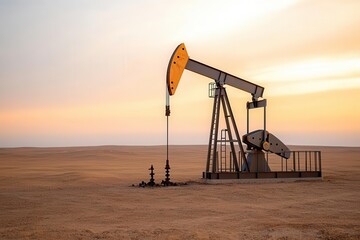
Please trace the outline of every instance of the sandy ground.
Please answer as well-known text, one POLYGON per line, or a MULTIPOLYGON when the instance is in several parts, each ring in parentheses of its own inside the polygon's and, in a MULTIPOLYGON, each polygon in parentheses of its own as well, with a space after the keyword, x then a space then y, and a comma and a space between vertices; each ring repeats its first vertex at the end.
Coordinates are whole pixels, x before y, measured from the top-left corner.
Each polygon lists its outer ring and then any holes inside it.
MULTIPOLYGON (((145 147, 103 146, 99 147, 47 148, 24 148, 0 149, 0 239, 360 239, 360 148, 310 147, 305 148, 322 150, 324 181, 209 185, 197 183, 205 166, 206 146, 172 146, 170 158, 171 164, 171 176, 174 181, 191 181, 187 186, 149 189, 131 187, 131 184, 138 183, 142 180, 148 181, 150 164, 154 164, 156 181, 160 182, 164 174, 165 146, 145 147)), ((304 147, 291 147, 292 151, 304 147)))

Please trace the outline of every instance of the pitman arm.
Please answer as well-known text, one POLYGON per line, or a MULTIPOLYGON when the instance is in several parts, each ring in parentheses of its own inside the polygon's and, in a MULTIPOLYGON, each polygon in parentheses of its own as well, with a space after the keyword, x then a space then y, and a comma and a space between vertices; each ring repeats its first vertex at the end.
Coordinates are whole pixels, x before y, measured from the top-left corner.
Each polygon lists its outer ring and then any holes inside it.
POLYGON ((258 98, 263 96, 264 88, 258 85, 252 83, 245 80, 222 71, 207 65, 194 60, 190 59, 186 50, 184 43, 181 43, 175 50, 169 62, 167 72, 167 85, 169 94, 172 95, 175 93, 184 69, 191 71, 210 78, 216 81, 217 84, 222 85, 226 84, 236 88, 240 89, 249 93, 253 95, 253 100, 257 100, 258 98))

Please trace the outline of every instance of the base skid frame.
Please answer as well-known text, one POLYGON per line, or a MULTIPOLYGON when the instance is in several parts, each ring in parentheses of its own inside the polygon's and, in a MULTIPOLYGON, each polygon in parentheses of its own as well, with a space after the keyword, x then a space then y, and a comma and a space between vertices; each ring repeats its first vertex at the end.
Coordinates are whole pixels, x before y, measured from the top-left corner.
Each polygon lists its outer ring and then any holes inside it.
POLYGON ((221 172, 215 173, 207 172, 203 172, 203 179, 267 179, 288 178, 300 178, 298 179, 307 178, 322 178, 322 172, 320 171, 301 171, 291 172, 278 171, 274 172, 221 172))

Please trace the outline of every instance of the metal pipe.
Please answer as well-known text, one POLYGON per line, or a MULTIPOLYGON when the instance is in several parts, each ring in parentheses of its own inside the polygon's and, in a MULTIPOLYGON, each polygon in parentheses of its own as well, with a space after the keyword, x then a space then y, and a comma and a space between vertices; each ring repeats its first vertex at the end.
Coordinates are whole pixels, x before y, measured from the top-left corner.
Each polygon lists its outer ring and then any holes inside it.
POLYGON ((293 170, 295 173, 296 169, 295 156, 295 150, 293 153, 293 170))
POLYGON ((322 174, 321 163, 321 153, 322 152, 318 151, 319 157, 319 164, 320 176, 320 178, 322 174))
POLYGON ((249 109, 247 105, 247 135, 249 132, 249 109))
POLYGON ((166 90, 166 111, 165 113, 167 121, 166 136, 166 146, 167 144, 166 151, 166 156, 167 156, 166 160, 170 159, 169 158, 169 124, 170 108, 170 97, 167 87, 166 90))
POLYGON ((263 137, 263 141, 266 141, 266 106, 264 106, 264 126, 263 137))

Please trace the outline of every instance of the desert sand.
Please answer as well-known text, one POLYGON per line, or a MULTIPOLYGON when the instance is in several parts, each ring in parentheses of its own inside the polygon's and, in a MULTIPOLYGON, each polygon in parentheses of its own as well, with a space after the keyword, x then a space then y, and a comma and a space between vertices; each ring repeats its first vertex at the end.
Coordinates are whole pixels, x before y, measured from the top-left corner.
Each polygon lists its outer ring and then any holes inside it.
POLYGON ((199 181, 205 166, 206 146, 170 146, 171 177, 173 181, 189 183, 184 186, 161 188, 138 188, 130 185, 149 180, 149 168, 152 163, 155 168, 155 181, 160 183, 164 176, 165 157, 165 146, 101 146, 95 147, 41 148, 0 148, 0 239, 360 239, 360 148, 332 147, 307 147, 291 146, 292 150, 303 149, 322 150, 323 181, 299 181, 291 182, 204 184, 199 181))

